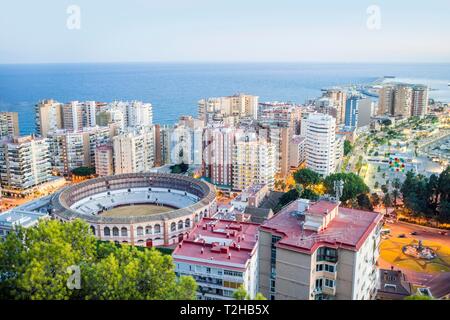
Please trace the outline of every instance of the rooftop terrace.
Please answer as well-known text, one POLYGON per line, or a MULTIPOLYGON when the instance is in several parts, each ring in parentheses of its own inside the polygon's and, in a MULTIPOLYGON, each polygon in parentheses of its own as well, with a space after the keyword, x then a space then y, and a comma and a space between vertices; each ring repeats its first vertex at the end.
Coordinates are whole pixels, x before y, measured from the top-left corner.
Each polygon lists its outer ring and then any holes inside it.
POLYGON ((321 201, 313 203, 306 207, 303 213, 299 209, 299 202, 305 200, 297 200, 288 205, 272 218, 264 223, 261 227, 261 229, 281 236, 282 238, 277 245, 288 249, 309 253, 313 253, 319 246, 342 247, 356 252, 381 219, 381 217, 378 213, 338 207, 337 203, 326 201, 321 201), (312 222, 308 224, 309 219, 312 222))
POLYGON ((246 265, 249 260, 257 250, 257 237, 259 224, 253 223, 214 219, 210 218, 203 218, 199 224, 191 231, 189 235, 175 250, 173 254, 174 259, 180 261, 189 261, 190 263, 201 262, 201 264, 224 265, 233 269, 245 269, 246 265))

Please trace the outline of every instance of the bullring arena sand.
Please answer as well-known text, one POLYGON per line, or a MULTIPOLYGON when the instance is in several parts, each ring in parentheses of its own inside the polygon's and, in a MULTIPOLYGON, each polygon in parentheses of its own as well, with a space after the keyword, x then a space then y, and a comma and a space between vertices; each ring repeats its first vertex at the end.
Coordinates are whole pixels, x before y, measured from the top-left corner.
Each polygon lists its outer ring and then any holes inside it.
POLYGON ((143 205, 132 205, 117 207, 110 210, 104 212, 100 214, 100 216, 109 217, 123 217, 142 216, 146 216, 163 213, 171 211, 176 210, 175 208, 164 206, 153 205, 149 204, 143 205))

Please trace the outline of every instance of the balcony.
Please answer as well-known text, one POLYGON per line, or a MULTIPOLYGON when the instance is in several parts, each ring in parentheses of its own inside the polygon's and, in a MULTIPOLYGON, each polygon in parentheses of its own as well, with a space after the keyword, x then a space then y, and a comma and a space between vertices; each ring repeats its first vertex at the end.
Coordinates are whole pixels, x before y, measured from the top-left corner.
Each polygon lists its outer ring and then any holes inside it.
POLYGON ((336 287, 332 287, 331 289, 331 287, 323 286, 322 290, 323 294, 330 295, 334 296, 336 293, 336 287))

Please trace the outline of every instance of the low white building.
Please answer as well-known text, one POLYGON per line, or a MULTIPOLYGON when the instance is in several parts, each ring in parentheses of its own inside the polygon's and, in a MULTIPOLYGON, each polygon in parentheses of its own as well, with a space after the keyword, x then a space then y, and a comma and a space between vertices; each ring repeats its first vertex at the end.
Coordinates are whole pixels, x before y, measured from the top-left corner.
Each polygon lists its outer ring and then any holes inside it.
POLYGON ((231 201, 231 204, 238 210, 242 212, 244 211, 246 207, 258 207, 265 198, 270 191, 267 185, 263 184, 258 184, 249 187, 243 190, 236 198, 231 201))
POLYGON ((203 218, 182 242, 177 246, 172 255, 175 265, 175 271, 178 276, 193 276, 199 286, 197 296, 199 300, 232 300, 234 292, 241 286, 245 289, 250 298, 253 299, 258 291, 258 241, 257 236, 259 224, 207 218, 203 218))

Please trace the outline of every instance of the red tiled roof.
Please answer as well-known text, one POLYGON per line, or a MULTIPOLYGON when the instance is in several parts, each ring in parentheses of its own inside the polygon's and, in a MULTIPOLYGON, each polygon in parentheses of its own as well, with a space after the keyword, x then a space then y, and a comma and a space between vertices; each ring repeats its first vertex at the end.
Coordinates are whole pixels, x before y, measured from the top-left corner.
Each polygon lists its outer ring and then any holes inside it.
POLYGON ((321 214, 325 215, 332 211, 333 210, 338 206, 338 204, 333 202, 327 201, 320 201, 316 203, 315 203, 309 207, 308 212, 308 213, 313 214, 321 214))
MULTIPOLYGON (((290 214, 297 209, 297 203, 295 201, 262 225, 261 229, 282 237, 277 246, 292 250, 299 251, 311 254, 319 247, 325 245, 331 247, 343 247, 350 250, 357 251, 381 219, 381 215, 375 212, 371 212, 345 208, 339 208, 339 213, 328 225, 323 231, 316 232, 309 230, 302 230, 298 218, 290 214)), ((310 206, 309 213, 317 214, 325 212, 325 210, 335 208, 336 204, 331 202, 325 203, 322 201, 310 206)))
POLYGON ((203 218, 190 233, 188 238, 184 240, 173 252, 173 257, 175 261, 189 261, 190 263, 203 265, 208 264, 214 265, 221 264, 237 268, 245 268, 248 261, 252 257, 256 250, 257 237, 259 224, 246 222, 240 222, 225 220, 219 220, 211 218, 203 218))

